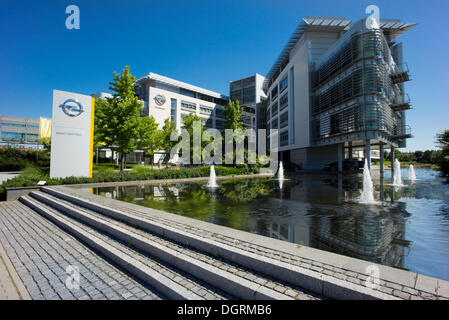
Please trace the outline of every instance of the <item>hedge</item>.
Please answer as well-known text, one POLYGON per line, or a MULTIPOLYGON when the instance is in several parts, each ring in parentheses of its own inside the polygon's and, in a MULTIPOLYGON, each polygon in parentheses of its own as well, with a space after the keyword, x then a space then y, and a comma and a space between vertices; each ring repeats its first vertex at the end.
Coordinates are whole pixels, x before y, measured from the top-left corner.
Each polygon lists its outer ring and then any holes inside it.
MULTIPOLYGON (((21 174, 7 181, 3 182, 0 186, 0 199, 5 199, 6 193, 6 188, 33 186, 37 185, 37 182, 42 180, 46 181, 46 185, 57 185, 76 184, 91 183, 114 182, 130 181, 175 179, 199 177, 205 177, 209 175, 210 170, 210 166, 205 166, 190 168, 171 168, 164 169, 136 168, 131 171, 121 171, 104 170, 99 170, 93 173, 93 178, 81 177, 56 178, 50 179, 48 173, 48 169, 40 169, 34 166, 28 166, 21 174)), ((258 168, 254 166, 228 167, 220 166, 215 166, 215 171, 217 176, 235 175, 244 174, 252 174, 258 172, 258 168)))

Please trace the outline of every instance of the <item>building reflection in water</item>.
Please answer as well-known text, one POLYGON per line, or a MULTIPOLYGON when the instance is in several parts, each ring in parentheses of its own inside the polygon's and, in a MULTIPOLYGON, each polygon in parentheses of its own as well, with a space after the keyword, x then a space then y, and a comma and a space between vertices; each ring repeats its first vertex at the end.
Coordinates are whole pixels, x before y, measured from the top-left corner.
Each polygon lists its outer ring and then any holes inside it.
POLYGON ((408 215, 404 203, 394 203, 395 191, 392 187, 386 191, 382 178, 377 189, 379 199, 385 199, 386 192, 393 204, 386 206, 380 205, 370 207, 353 202, 360 194, 361 182, 356 179, 344 179, 340 177, 323 181, 315 180, 306 180, 296 181, 292 187, 283 191, 281 199, 273 199, 274 205, 279 211, 281 215, 271 215, 269 220, 263 217, 252 222, 252 231, 266 236, 344 255, 400 268, 404 268, 404 259, 408 251, 409 241, 405 240, 405 219, 408 215))

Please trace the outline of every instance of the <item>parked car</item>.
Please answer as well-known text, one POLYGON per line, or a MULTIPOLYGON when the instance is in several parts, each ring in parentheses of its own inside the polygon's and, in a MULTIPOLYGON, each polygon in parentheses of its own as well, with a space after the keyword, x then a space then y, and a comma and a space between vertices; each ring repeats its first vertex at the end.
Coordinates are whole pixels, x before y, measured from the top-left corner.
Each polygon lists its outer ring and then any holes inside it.
MULTIPOLYGON (((355 160, 343 160, 342 165, 343 172, 344 171, 358 171, 359 167, 359 161, 355 160)), ((334 162, 328 164, 324 166, 324 170, 326 171, 337 172, 338 170, 338 161, 334 161, 334 162)))

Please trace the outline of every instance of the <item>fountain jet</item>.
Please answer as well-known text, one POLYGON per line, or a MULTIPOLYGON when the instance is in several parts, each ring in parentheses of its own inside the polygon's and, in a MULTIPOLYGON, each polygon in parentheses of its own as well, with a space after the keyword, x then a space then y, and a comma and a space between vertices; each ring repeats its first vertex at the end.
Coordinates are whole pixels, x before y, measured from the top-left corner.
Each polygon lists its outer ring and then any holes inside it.
POLYGON ((393 186, 403 186, 403 184, 401 174, 401 168, 400 163, 397 158, 396 160, 395 158, 394 169, 393 186))
POLYGON ((374 199, 374 189, 368 164, 368 162, 365 158, 365 162, 363 172, 363 188, 361 196, 359 200, 360 203, 367 204, 373 204, 377 202, 374 199))
POLYGON ((283 181, 284 179, 284 171, 282 162, 281 160, 279 164, 278 175, 278 179, 279 181, 283 181))
POLYGON ((411 164, 410 163, 409 170, 409 178, 411 181, 415 181, 416 180, 416 176, 413 165, 411 164))
POLYGON ((205 187, 214 188, 218 187, 218 185, 216 181, 216 176, 215 172, 214 165, 211 165, 210 170, 210 174, 208 182, 205 187))

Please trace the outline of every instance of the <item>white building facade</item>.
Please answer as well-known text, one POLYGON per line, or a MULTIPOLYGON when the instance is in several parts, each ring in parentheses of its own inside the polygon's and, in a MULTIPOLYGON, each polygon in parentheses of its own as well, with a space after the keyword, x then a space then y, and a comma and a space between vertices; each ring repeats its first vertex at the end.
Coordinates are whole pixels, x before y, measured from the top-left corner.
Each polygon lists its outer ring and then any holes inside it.
POLYGON ((225 120, 222 109, 227 103, 228 97, 224 95, 170 78, 153 73, 150 73, 138 79, 136 86, 136 94, 144 103, 142 114, 144 116, 153 116, 161 129, 165 120, 169 119, 176 124, 176 129, 180 130, 183 123, 183 118, 192 113, 196 114, 202 119, 205 129, 212 128, 223 129, 225 120))

